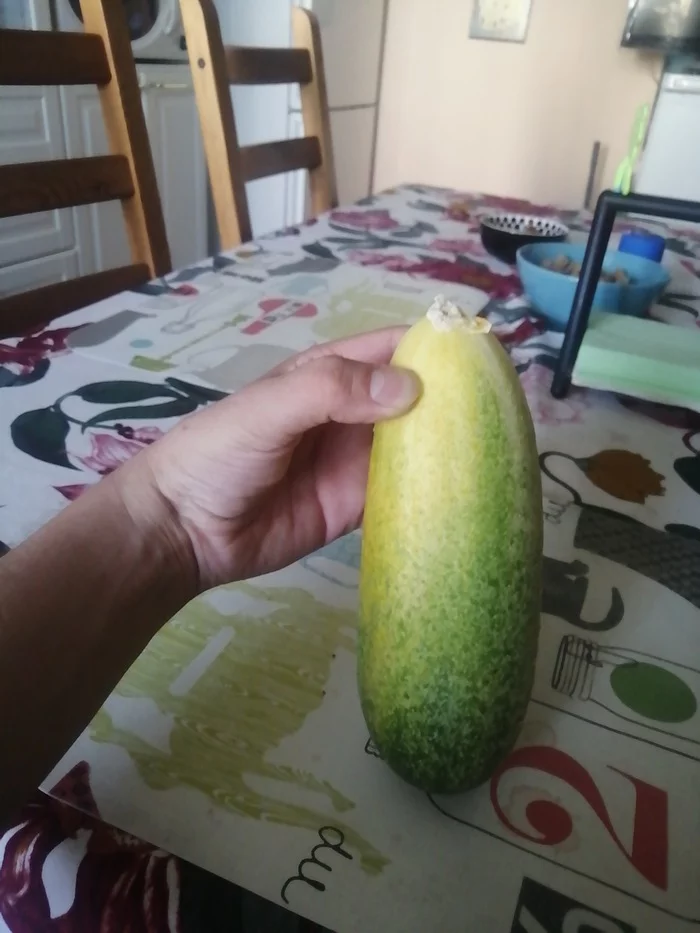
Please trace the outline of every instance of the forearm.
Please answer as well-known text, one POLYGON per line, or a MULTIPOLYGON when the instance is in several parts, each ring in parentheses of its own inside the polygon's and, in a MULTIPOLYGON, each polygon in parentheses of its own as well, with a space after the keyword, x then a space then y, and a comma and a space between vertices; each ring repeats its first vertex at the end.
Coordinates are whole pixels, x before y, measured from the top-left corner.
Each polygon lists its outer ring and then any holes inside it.
POLYGON ((162 625, 196 593, 196 575, 185 548, 170 527, 162 505, 130 465, 100 483, 0 561, 0 758, 4 765, 0 781, 0 826, 43 778, 88 723, 110 691, 162 625))

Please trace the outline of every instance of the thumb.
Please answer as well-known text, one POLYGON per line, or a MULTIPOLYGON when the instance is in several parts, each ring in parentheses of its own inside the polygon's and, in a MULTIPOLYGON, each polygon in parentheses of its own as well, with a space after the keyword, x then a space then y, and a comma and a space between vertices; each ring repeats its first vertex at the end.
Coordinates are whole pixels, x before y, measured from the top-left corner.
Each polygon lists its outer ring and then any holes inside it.
POLYGON ((419 397, 422 387, 417 376, 409 370, 387 365, 381 365, 352 360, 339 356, 327 356, 312 360, 284 374, 260 381, 256 386, 260 394, 255 405, 249 405, 248 410, 258 412, 257 434, 262 431, 278 440, 288 440, 314 427, 331 421, 349 424, 368 424, 399 415, 409 409, 419 397))

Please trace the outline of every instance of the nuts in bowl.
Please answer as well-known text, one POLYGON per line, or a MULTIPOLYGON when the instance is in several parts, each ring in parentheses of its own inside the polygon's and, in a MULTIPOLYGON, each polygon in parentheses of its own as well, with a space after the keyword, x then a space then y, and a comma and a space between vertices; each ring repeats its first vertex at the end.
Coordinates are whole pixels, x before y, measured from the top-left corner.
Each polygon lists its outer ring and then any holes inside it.
MULTIPOLYGON (((582 261, 578 261, 562 253, 553 257, 545 257, 541 262, 542 267, 561 274, 573 276, 578 278, 580 274, 582 266, 582 261)), ((599 281, 624 285, 634 284, 632 278, 624 268, 619 267, 612 270, 603 268, 599 281)))

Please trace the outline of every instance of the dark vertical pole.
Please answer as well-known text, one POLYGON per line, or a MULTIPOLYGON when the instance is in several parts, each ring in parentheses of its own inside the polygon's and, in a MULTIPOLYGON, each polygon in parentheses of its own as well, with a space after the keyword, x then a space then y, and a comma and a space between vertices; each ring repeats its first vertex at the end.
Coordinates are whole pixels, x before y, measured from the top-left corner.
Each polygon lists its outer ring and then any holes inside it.
POLYGON ((572 372, 588 322, 593 301, 615 217, 615 209, 608 202, 604 192, 598 201, 582 267, 552 385, 551 393, 557 399, 565 396, 570 386, 572 372))

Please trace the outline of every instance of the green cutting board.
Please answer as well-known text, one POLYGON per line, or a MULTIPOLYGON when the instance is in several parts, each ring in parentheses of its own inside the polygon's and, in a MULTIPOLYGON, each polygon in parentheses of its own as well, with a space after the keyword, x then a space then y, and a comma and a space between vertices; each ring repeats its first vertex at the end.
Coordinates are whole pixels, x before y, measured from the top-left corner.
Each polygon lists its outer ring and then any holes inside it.
POLYGON ((700 411, 700 330, 661 323, 653 320, 603 312, 593 312, 573 370, 572 382, 578 386, 612 391, 651 401, 684 407, 700 411))

